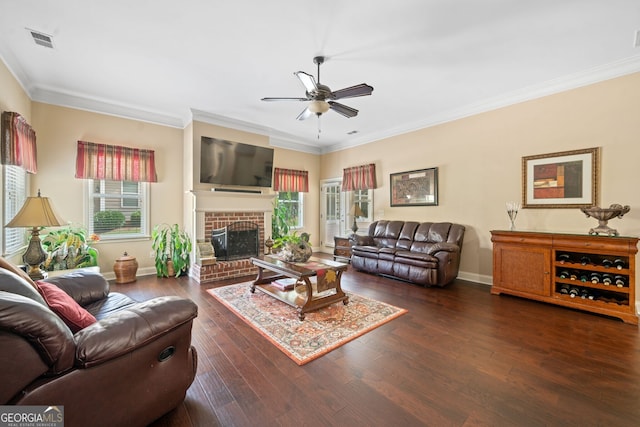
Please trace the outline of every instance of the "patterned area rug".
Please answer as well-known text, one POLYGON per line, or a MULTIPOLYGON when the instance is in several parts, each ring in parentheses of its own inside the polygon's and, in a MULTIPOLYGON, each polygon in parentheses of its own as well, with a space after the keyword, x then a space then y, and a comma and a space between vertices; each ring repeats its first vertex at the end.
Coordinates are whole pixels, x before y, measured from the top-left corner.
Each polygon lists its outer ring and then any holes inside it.
POLYGON ((305 320, 299 321, 296 309, 257 290, 253 295, 250 291, 250 282, 209 289, 208 292, 276 346, 299 365, 305 364, 378 327, 407 312, 403 309, 349 292, 349 302, 346 306, 340 302, 306 314, 305 320))

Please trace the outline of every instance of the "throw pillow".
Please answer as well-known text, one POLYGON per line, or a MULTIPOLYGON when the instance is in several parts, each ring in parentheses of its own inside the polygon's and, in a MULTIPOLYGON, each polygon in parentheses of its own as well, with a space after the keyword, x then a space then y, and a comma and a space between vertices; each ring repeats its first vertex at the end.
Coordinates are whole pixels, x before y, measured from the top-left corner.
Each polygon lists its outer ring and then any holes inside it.
POLYGON ((96 318, 90 313, 82 307, 65 292, 56 286, 52 284, 42 281, 37 281, 36 286, 45 300, 50 309, 55 312, 74 333, 96 322, 96 318))

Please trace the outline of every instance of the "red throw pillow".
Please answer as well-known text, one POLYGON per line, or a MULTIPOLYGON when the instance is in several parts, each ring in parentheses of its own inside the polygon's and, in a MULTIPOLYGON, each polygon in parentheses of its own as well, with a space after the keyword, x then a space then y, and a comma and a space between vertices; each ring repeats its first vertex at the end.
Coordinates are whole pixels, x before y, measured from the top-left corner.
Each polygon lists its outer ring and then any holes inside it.
POLYGON ((74 333, 96 322, 96 318, 90 313, 82 307, 65 292, 61 289, 54 285, 43 281, 37 281, 36 286, 45 300, 50 309, 55 312, 74 333))

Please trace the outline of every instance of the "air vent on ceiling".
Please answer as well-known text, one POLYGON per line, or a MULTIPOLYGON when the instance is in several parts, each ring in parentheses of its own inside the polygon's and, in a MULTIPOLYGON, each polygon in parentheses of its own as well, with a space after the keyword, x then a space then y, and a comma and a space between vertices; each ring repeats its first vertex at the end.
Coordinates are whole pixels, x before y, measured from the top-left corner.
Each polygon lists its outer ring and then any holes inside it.
POLYGON ((30 33, 35 43, 41 46, 49 48, 53 48, 53 42, 52 37, 48 35, 34 30, 28 29, 27 29, 30 33))

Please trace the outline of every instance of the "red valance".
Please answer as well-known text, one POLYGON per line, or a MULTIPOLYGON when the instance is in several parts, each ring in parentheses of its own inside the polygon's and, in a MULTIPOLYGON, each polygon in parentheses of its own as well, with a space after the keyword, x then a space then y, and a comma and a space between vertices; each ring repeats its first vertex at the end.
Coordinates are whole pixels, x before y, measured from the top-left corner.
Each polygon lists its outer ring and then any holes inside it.
POLYGON ((367 165, 356 166, 343 169, 342 191, 364 190, 376 188, 375 164, 369 164, 367 165))
POLYGON ((274 190, 284 192, 308 192, 308 171, 296 170, 289 169, 275 168, 274 173, 274 190))
POLYGON ((0 155, 0 163, 4 165, 12 165, 21 167, 26 171, 33 174, 37 173, 37 157, 36 134, 33 129, 20 114, 13 112, 3 112, 1 120, 0 155))
POLYGON ((139 182, 157 182, 157 176, 155 168, 155 156, 153 150, 141 149, 78 141, 77 146, 76 169, 76 178, 122 181, 139 182))

